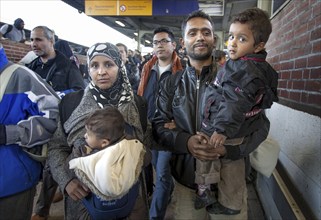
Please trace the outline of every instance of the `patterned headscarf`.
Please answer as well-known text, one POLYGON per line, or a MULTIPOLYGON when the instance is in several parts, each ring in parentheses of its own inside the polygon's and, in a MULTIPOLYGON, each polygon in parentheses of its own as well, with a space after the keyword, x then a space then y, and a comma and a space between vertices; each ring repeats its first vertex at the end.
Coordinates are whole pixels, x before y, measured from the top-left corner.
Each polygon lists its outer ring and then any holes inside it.
POLYGON ((121 105, 130 101, 133 97, 133 92, 128 79, 125 68, 122 64, 121 56, 117 47, 110 43, 97 43, 90 47, 87 53, 87 63, 90 68, 90 62, 94 57, 98 55, 107 57, 113 60, 119 68, 117 79, 114 83, 110 88, 104 90, 95 85, 93 81, 90 82, 89 87, 92 94, 100 107, 102 108, 107 105, 111 105, 117 107, 121 106, 121 105))

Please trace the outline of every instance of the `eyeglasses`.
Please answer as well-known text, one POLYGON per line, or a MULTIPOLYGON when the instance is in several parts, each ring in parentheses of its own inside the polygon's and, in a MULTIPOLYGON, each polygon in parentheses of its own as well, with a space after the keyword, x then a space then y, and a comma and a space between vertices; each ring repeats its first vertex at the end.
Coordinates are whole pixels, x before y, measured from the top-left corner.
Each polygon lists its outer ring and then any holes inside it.
POLYGON ((153 45, 156 46, 159 44, 164 45, 172 41, 165 39, 164 39, 157 41, 158 40, 153 41, 153 45))

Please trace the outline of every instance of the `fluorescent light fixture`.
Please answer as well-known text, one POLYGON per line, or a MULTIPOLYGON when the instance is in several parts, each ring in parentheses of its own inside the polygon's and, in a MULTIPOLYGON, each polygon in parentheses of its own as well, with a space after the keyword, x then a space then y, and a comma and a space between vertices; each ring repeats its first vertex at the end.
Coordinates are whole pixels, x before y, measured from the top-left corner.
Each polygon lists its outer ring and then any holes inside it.
POLYGON ((117 23, 119 26, 124 27, 125 27, 125 24, 120 21, 116 20, 115 23, 117 23))
POLYGON ((205 0, 199 0, 199 9, 203 11, 211 16, 224 16, 224 0, 217 0, 213 1, 205 0))
POLYGON ((148 40, 145 40, 146 43, 150 44, 152 43, 148 40))

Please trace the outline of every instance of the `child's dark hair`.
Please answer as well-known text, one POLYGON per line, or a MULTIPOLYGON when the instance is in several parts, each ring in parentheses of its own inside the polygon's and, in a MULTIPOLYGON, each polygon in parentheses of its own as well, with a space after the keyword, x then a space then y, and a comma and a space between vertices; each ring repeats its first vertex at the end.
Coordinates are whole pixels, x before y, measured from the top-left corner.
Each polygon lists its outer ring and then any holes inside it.
POLYGON ((214 24, 210 16, 201 10, 196 10, 198 11, 195 11, 190 14, 189 15, 182 23, 181 25, 182 37, 184 37, 185 33, 186 26, 188 21, 193 18, 202 18, 206 19, 210 22, 213 29, 212 31, 214 32, 214 24))
POLYGON ((252 8, 244 11, 234 16, 233 15, 232 23, 239 22, 243 24, 247 24, 249 25, 254 37, 255 43, 255 45, 260 44, 258 43, 262 42, 266 43, 267 42, 272 31, 272 25, 270 21, 269 17, 266 11, 264 11, 258 8, 252 8))
POLYGON ((217 62, 218 62, 224 57, 226 57, 226 53, 224 51, 220 50, 215 50, 214 55, 216 63, 217 62))
POLYGON ((86 123, 86 125, 87 129, 94 133, 99 139, 107 139, 109 140, 111 144, 115 142, 120 139, 124 135, 125 131, 125 121, 122 115, 119 111, 119 110, 113 107, 105 107, 107 108, 97 110, 87 118, 86 123))
POLYGON ((175 41, 175 37, 172 31, 167 27, 159 27, 155 29, 153 33, 153 35, 157 34, 158 33, 164 32, 168 34, 168 35, 171 40, 171 41, 175 41))

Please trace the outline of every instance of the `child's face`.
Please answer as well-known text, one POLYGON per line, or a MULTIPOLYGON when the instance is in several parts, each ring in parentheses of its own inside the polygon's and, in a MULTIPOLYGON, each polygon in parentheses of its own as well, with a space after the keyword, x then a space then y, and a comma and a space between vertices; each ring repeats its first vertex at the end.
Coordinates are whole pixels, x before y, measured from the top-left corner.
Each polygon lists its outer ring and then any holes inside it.
POLYGON ((259 52, 262 48, 254 45, 255 43, 253 34, 251 30, 250 29, 248 24, 243 24, 239 22, 238 22, 230 24, 228 43, 228 47, 229 57, 233 60, 235 60, 248 54, 251 54, 259 52))
POLYGON ((84 136, 87 144, 88 146, 89 147, 93 149, 101 149, 108 145, 108 143, 106 143, 106 139, 103 139, 97 138, 97 136, 91 131, 86 127, 86 132, 84 136))

